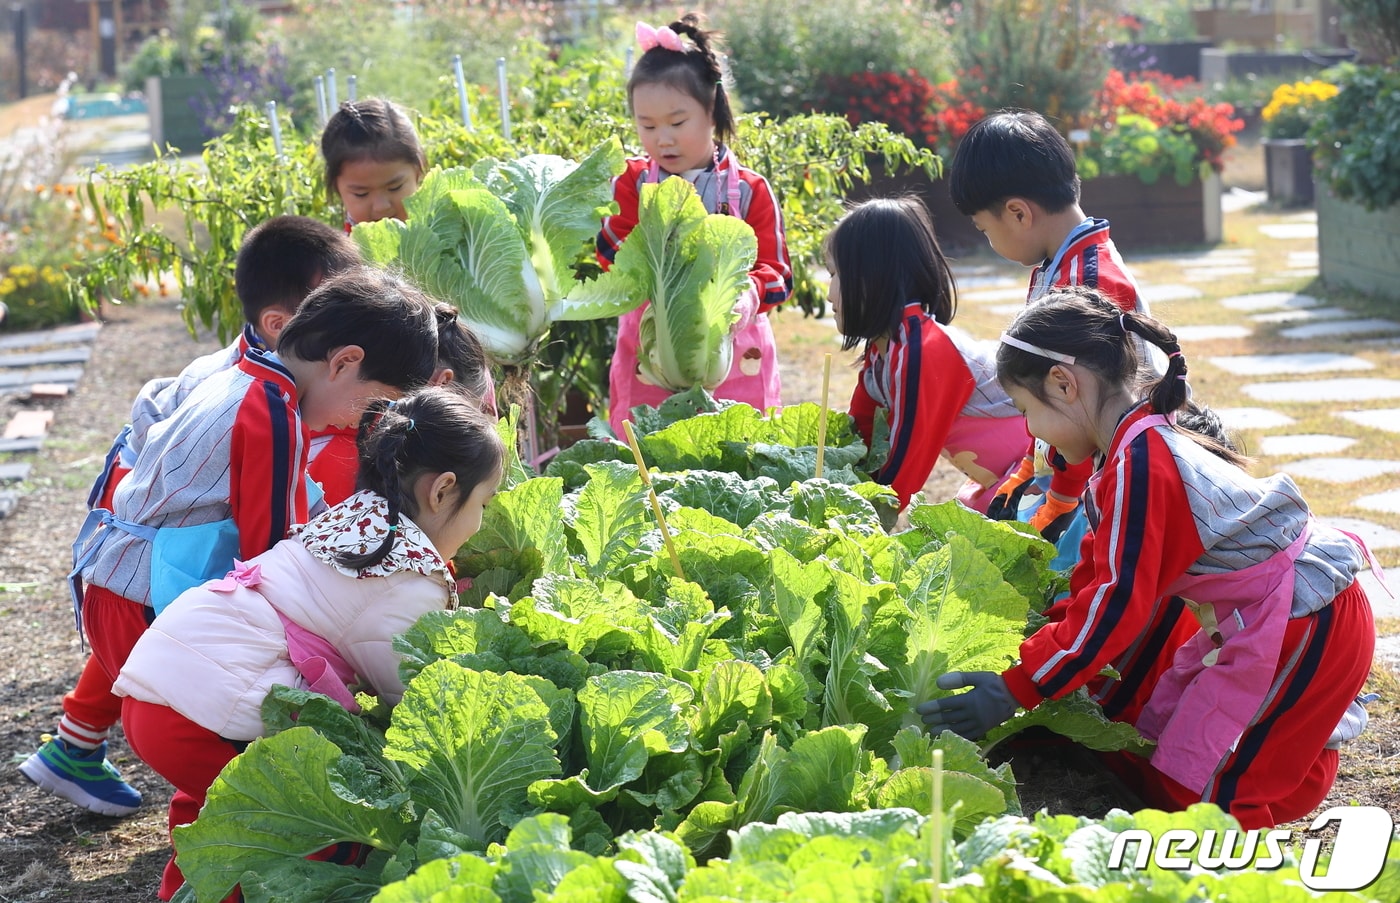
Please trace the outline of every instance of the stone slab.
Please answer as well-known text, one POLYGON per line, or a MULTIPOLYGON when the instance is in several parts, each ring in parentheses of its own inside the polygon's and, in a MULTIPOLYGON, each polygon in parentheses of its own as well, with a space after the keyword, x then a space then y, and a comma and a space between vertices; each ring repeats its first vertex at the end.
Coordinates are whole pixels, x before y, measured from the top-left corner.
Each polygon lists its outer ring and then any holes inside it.
POLYGON ((1377 318, 1368 318, 1355 320, 1337 320, 1329 322, 1321 322, 1286 328, 1280 331, 1280 336, 1291 339, 1308 339, 1331 338, 1376 333, 1400 332, 1400 322, 1377 318))
POLYGON ((58 383, 34 383, 29 390, 30 398, 36 400, 56 400, 65 398, 71 393, 71 386, 58 383))
POLYGON ((1283 468, 1287 474, 1341 484, 1354 483, 1393 473, 1400 473, 1400 461, 1379 459, 1339 458, 1313 458, 1288 463, 1283 468))
POLYGON ((90 323, 65 326, 47 330, 23 332, 0 336, 0 350, 6 350, 93 341, 101 330, 100 324, 90 323))
POLYGON ((991 306, 985 309, 987 312, 998 316, 1003 316, 1010 319, 1015 317, 1027 307, 1024 303, 1014 303, 1012 304, 1000 304, 991 306))
POLYGON ((1330 380, 1294 381, 1248 384, 1243 387, 1245 394, 1260 401, 1271 402, 1303 402, 1358 401, 1377 399, 1400 398, 1400 380, 1379 378, 1343 378, 1330 380))
POLYGON ((956 282, 960 292, 965 289, 970 291, 977 290, 1021 286, 1024 291, 1028 281, 1024 279, 1018 280, 1012 277, 994 272, 984 272, 970 271, 965 273, 954 266, 953 270, 956 282))
POLYGON ((1315 209, 1310 210, 1303 210, 1285 217, 1286 222, 1309 222, 1313 223, 1317 222, 1317 214, 1315 209))
POLYGON ((53 422, 53 412, 46 410, 27 410, 16 413, 5 427, 2 437, 8 439, 42 437, 53 422))
MULTIPOLYGON (((1375 616, 1393 618, 1400 617, 1400 567, 1382 569, 1385 579, 1385 587, 1368 568, 1358 575, 1358 581, 1366 592, 1375 616)), ((1400 660, 1400 637, 1393 636, 1388 638, 1395 644, 1396 658, 1400 660)))
POLYGON ((1244 376, 1290 375, 1322 372, 1368 370, 1375 366, 1365 359, 1351 355, 1318 352, 1289 354, 1221 356, 1208 358, 1209 362, 1231 373, 1244 376))
POLYGON ((1316 222, 1305 222, 1265 224, 1259 227, 1259 231, 1267 237, 1280 240, 1317 238, 1318 232, 1316 222))
POLYGON ((11 481, 23 481, 27 478, 32 468, 31 462, 14 462, 8 463, 0 464, 0 482, 11 481))
POLYGON ((1202 342, 1216 340, 1246 338, 1252 333, 1252 328, 1244 325, 1187 325, 1173 327, 1173 331, 1179 342, 1202 342))
POLYGON ((1400 514, 1400 489, 1386 492, 1371 494, 1357 499, 1352 503, 1357 507, 1392 514, 1400 514))
POLYGON ((999 302, 1013 300, 1020 300, 1024 305, 1028 289, 1024 285, 995 289, 991 289, 965 293, 959 290, 958 301, 977 304, 999 302))
POLYGON ((11 490, 7 491, 0 491, 0 520, 12 515, 18 506, 20 496, 18 492, 11 490))
POLYGON ((1296 421, 1286 414, 1266 408, 1243 407, 1214 409, 1228 430, 1253 430, 1268 429, 1292 425, 1296 421))
POLYGON ((1338 412, 1339 416, 1358 424, 1371 428, 1400 433, 1400 408, 1379 409, 1338 412))
POLYGON ((1352 437, 1317 434, 1298 434, 1296 435, 1276 435, 1263 437, 1260 441, 1259 453, 1270 456, 1300 456, 1333 454, 1344 450, 1355 444, 1356 440, 1352 437))
POLYGON ((1325 525, 1346 531, 1357 535, 1374 551, 1383 549, 1400 548, 1400 532, 1359 518, 1338 517, 1321 519, 1325 525))
POLYGON ((1322 302, 1317 298, 1310 295, 1291 292, 1263 292, 1228 297, 1218 301, 1219 305, 1230 309, 1246 311, 1283 309, 1281 308, 1295 309, 1318 307, 1322 302))
POLYGON ((1256 269, 1252 266, 1220 266, 1214 267, 1194 269, 1185 273, 1184 279, 1189 282, 1208 282, 1222 277, 1248 275, 1253 275, 1256 269))
POLYGON ((42 448, 43 437, 24 437, 22 438, 0 438, 0 452, 8 453, 37 452, 42 448))
POLYGON ((1250 314, 1250 319, 1255 322, 1266 323, 1316 322, 1339 320, 1354 316, 1352 312, 1343 308, 1333 307, 1317 307, 1319 308, 1284 310, 1250 314))
POLYGON ((1315 250, 1308 251, 1289 251, 1287 257, 1290 266, 1315 265, 1320 261, 1319 252, 1315 250))
POLYGON ((1165 284, 1160 285, 1140 287, 1140 296, 1150 305, 1179 300, 1190 300, 1202 297, 1203 293, 1198 289, 1191 286, 1176 284, 1165 284))
POLYGON ((21 371, 10 371, 0 370, 0 393, 21 391, 27 393, 32 385, 36 383, 65 384, 74 385, 82 378, 83 368, 46 368, 37 370, 21 371))
POLYGON ((58 364, 86 363, 90 359, 92 347, 84 345, 77 345, 69 347, 38 352, 18 352, 0 353, 0 367, 11 368, 30 368, 58 364))

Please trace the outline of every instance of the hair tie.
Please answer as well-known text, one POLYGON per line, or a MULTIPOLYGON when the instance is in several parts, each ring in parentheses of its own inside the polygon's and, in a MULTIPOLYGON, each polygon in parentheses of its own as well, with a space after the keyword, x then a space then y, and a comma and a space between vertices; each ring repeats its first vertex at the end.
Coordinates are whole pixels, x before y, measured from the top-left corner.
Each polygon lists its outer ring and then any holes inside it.
POLYGON ((1032 354, 1069 365, 1074 365, 1076 360, 1074 356, 1051 350, 1023 341, 1004 332, 1000 337, 999 341, 1004 344, 1032 354))
POLYGON ((1182 356, 1182 351, 1178 348, 1177 350, 1167 353, 1167 358, 1174 358, 1182 356))
POLYGON ((407 430, 411 431, 415 428, 416 420, 409 417, 407 430))
POLYGON ((1125 336, 1129 334, 1130 330, 1127 322, 1125 313, 1120 313, 1118 320, 1121 329, 1125 336))
POLYGON ((686 48, 678 34, 668 26, 663 26, 655 28, 645 23, 638 21, 635 27, 636 38, 644 53, 658 46, 664 49, 679 52, 685 52, 686 48))
POLYGON ((399 525, 397 524, 388 525, 387 532, 391 534, 397 533, 399 530, 399 525))

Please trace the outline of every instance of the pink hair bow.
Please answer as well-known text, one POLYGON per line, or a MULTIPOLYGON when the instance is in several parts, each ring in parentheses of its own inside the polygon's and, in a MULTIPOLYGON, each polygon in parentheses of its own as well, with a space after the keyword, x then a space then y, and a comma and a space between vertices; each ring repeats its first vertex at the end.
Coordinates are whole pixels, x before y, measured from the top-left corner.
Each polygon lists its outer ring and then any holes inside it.
POLYGON ((253 587, 261 583, 260 565, 250 565, 242 561, 235 559, 233 568, 225 577, 208 583, 208 589, 218 592, 233 592, 238 586, 253 587))
POLYGON ((663 26, 656 28, 639 21, 636 25, 635 32, 637 40, 644 52, 658 46, 665 49, 684 53, 685 47, 677 33, 668 26, 663 26))

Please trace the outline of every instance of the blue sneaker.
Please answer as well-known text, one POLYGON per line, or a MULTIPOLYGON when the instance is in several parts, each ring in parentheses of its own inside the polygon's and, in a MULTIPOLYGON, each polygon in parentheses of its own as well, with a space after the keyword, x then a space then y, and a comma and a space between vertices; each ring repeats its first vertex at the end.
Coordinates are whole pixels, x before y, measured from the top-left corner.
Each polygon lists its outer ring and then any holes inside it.
POLYGON ((123 781, 115 768, 105 758, 107 746, 105 741, 95 750, 87 751, 70 747, 59 738, 51 738, 18 767, 21 773, 43 789, 90 811, 109 816, 124 816, 135 812, 141 805, 141 794, 135 788, 123 781))

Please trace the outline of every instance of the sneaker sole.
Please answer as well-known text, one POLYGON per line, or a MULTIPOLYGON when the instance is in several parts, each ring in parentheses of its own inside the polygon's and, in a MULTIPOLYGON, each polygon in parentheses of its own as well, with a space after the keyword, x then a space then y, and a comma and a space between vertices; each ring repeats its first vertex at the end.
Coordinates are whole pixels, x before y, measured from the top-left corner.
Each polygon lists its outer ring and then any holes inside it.
POLYGON ((96 814, 117 817, 128 815, 138 811, 139 805, 125 806, 100 799, 83 791, 72 783, 57 779, 36 753, 19 766, 19 771, 27 778, 42 789, 96 814))

